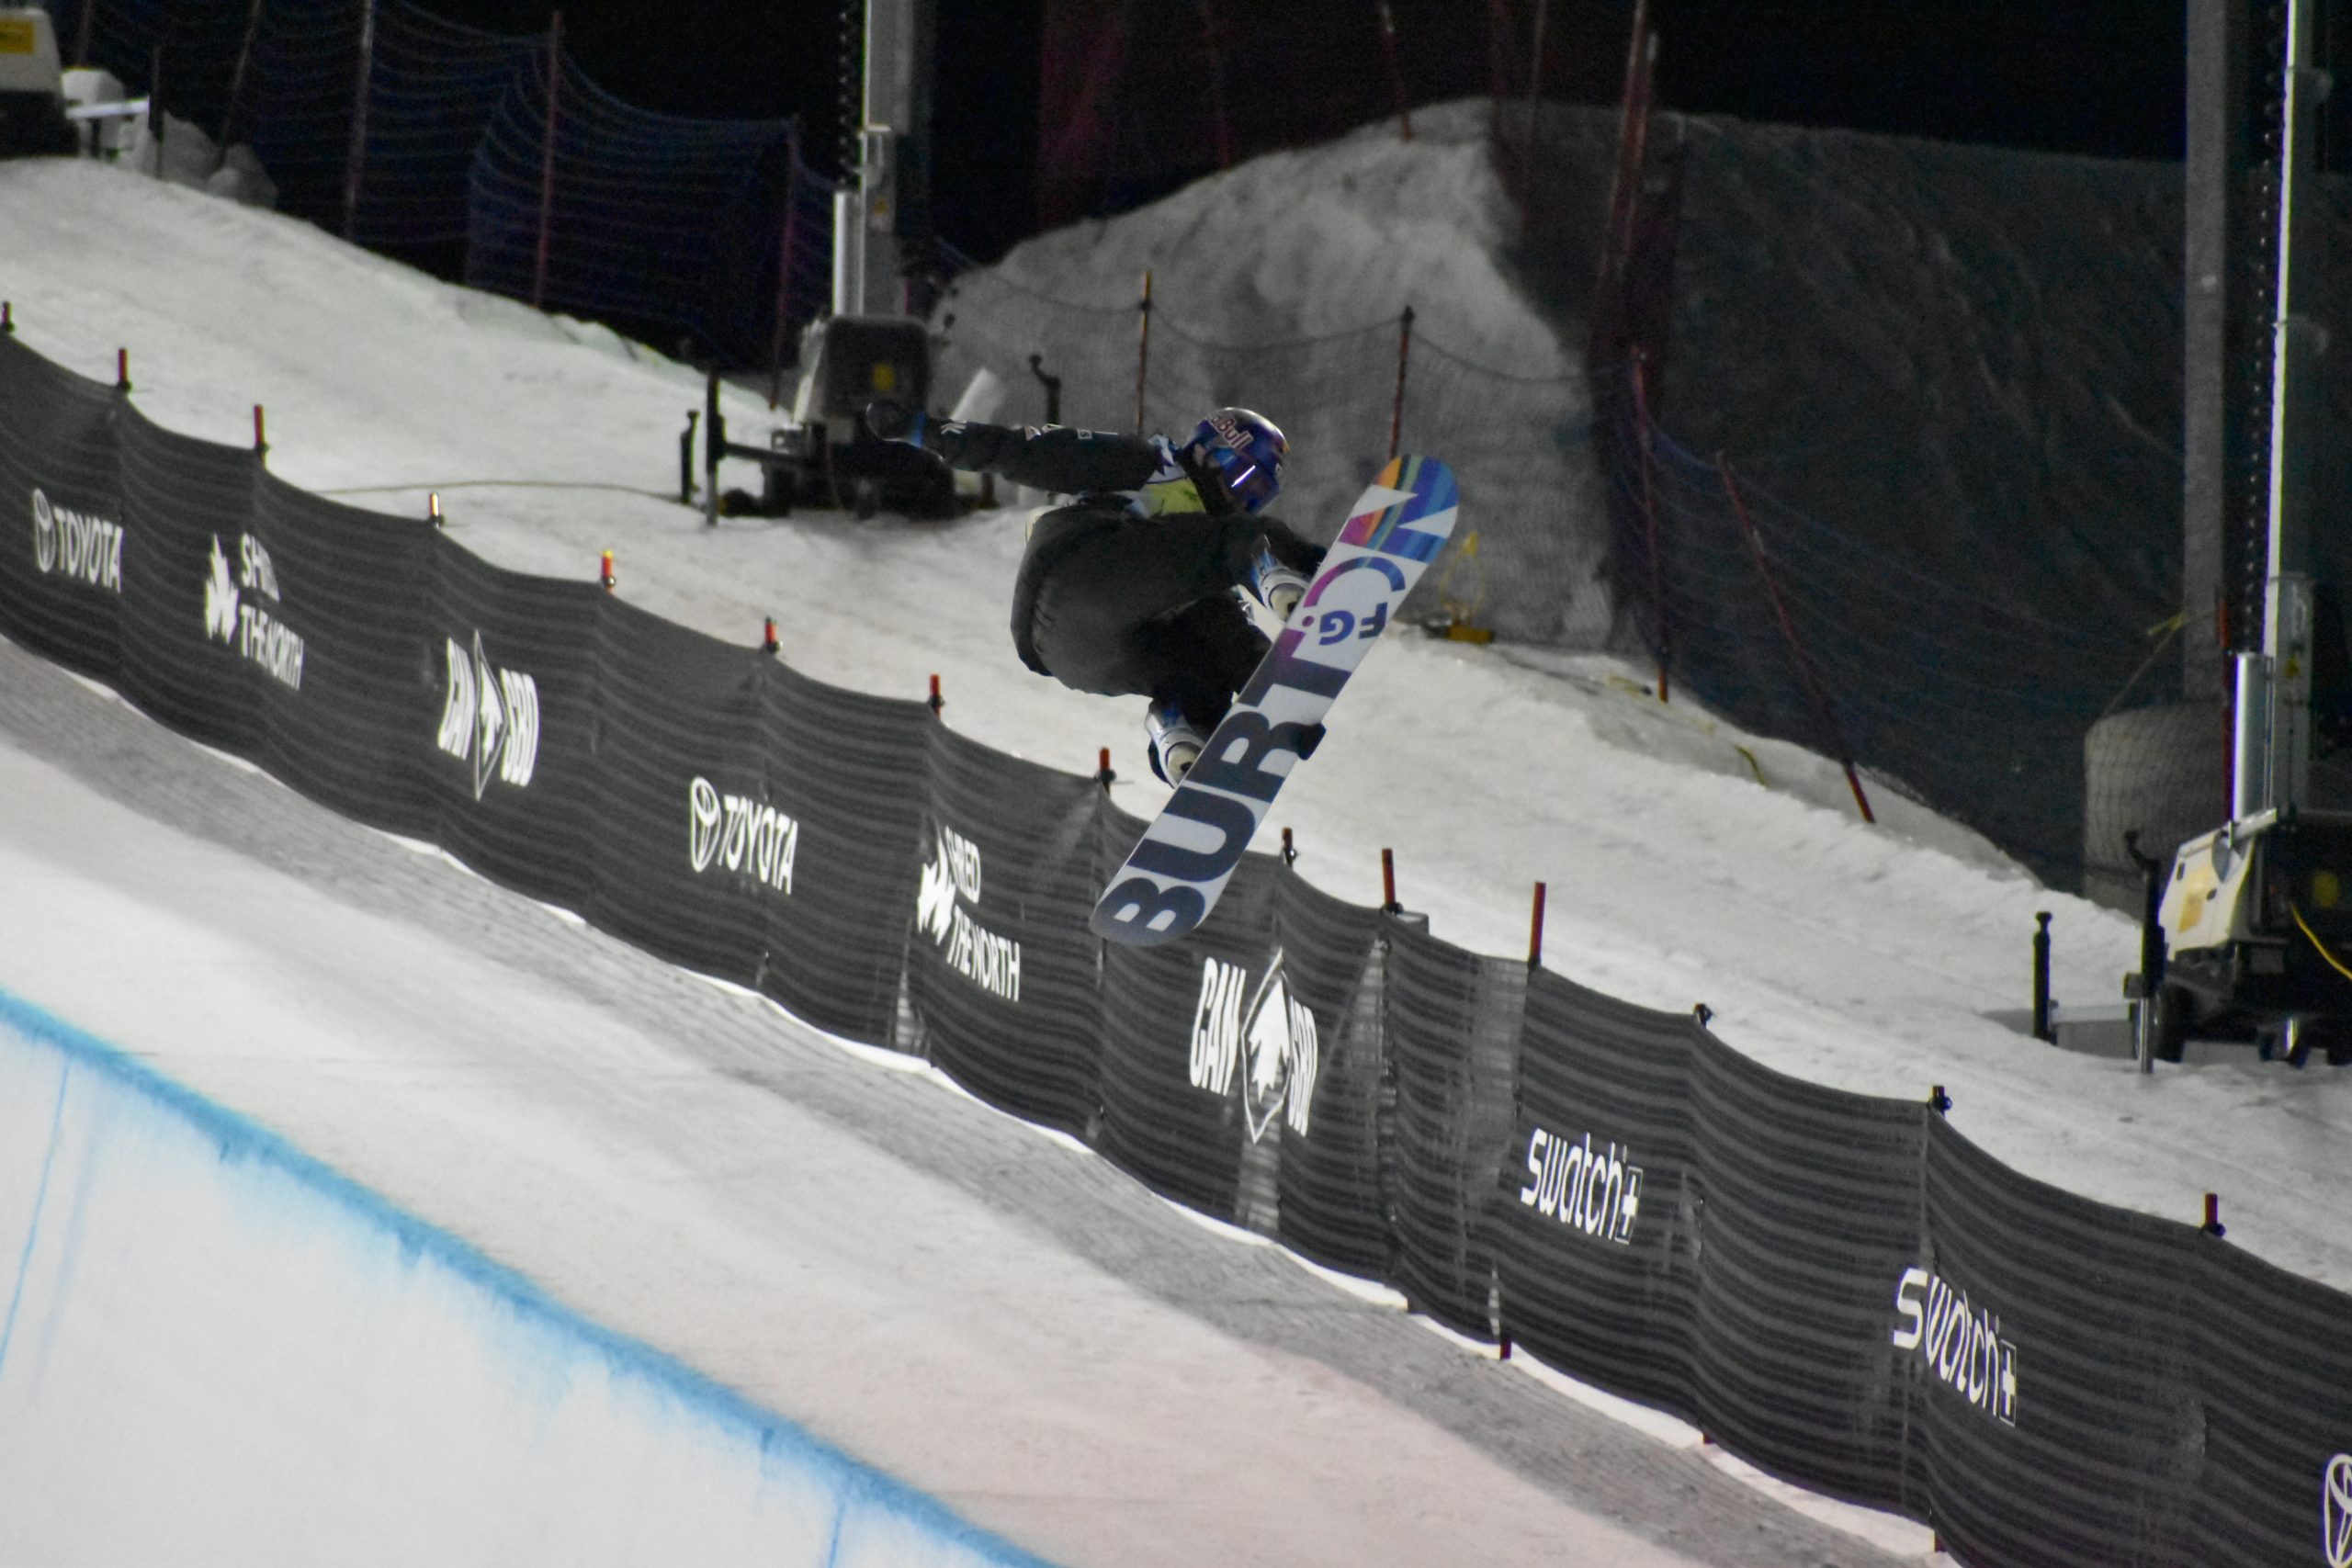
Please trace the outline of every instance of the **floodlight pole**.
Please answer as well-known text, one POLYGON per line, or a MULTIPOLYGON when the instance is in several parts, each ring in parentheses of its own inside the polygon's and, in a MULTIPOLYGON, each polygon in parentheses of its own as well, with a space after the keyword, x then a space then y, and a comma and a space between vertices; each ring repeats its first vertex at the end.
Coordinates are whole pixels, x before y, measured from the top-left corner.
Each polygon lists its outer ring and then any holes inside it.
POLYGON ((865 0, 859 158, 850 184, 836 197, 834 311, 838 314, 903 314, 907 310, 908 249, 925 236, 932 108, 933 62, 936 0, 865 0))
POLYGON ((2288 818, 2301 808, 2309 792, 2311 670, 2313 649, 2313 586, 2311 566, 2321 406, 2318 360, 2327 335, 2316 317, 2321 245, 2318 179, 2319 108, 2328 94, 2328 75, 2316 61, 2315 0, 2288 0, 2281 112, 2265 620, 2261 653, 2239 655, 2236 750, 2240 761, 2232 803, 2233 818, 2269 809, 2288 818))

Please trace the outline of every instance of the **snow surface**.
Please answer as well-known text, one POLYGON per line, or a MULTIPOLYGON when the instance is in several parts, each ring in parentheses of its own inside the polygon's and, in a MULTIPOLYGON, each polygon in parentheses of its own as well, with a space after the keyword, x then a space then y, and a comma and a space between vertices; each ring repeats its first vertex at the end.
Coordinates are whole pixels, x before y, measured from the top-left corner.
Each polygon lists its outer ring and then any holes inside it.
POLYGON ((0 1337, 0 1561, 17 1564, 332 1562, 340 1565, 684 1562, 786 1568, 1035 1568, 1037 1562, 818 1445, 766 1412, 563 1312, 510 1273, 372 1199, 256 1128, 155 1077, 99 1043, 0 994, 0 1232, 16 1261, 0 1337))
MULTIPOLYGON (((1171 1475, 1242 1498, 1222 1561, 1468 1561, 1453 1529, 1507 1533, 1500 1514, 1572 1533, 1559 1480, 1534 1487, 1493 1457, 1493 1428, 1435 1429, 1295 1353, 1253 1359, 1234 1411, 1232 1344, 1110 1277, 1088 1275, 966 1189, 868 1207, 861 1181, 913 1181, 884 1154, 812 1141, 805 1045, 748 1001, 736 1026, 794 1065, 771 1094, 738 1054, 715 1069, 610 983, 574 995, 516 976, 511 913, 482 917, 486 957, 409 914, 370 916, 365 942, 324 918, 320 889, 153 827, 170 795, 72 827, 15 807, 99 814, 63 776, 6 796, 13 865, 0 879, 0 984, 141 1053, 621 1327, 792 1415, 1024 1544, 1079 1561, 1206 1527, 1171 1475), (121 987, 84 955, 156 919, 174 925, 144 970, 204 987, 182 1001, 121 987), (1449 1481, 1442 1498, 1366 1463, 1396 1441, 1422 1441, 1449 1481), (1051 1444, 926 1425, 935 1407, 997 1412, 1012 1430, 1044 1408, 1051 1444), (1024 1319, 1050 1287, 1110 1339, 1024 1319), (243 882, 225 923, 191 916, 199 888, 243 882), (987 1276, 954 1311, 935 1301, 939 1274, 973 1267, 987 1276), (1278 1539, 1286 1504, 1312 1508, 1317 1540, 1278 1539), (1299 1495, 1276 1496, 1299 1453, 1326 1454, 1299 1495), (1047 1470, 1073 1480, 1051 1500, 1021 1490, 1047 1470), (892 1216, 936 1202, 942 1223, 911 1227, 892 1216)), ((1550 884, 1546 963, 1587 985, 1656 1008, 1710 1004, 1721 1037, 1775 1068, 1865 1092, 1916 1098, 1942 1083, 1958 1129, 2014 1168, 2096 1198, 2190 1222, 2217 1190, 2232 1241, 2293 1270, 2352 1287, 2352 1077, 2222 1055, 2143 1078, 2126 1062, 2050 1048, 2023 1035, 2035 909, 2053 910, 2057 994, 2069 1002, 2109 1002, 2137 951, 2128 921, 2038 885, 1968 832, 1892 801, 1876 829, 1859 822, 1834 764, 1645 696, 1641 676, 1611 660, 1397 640, 1364 667, 1340 723, 1268 828, 1294 827, 1310 881, 1361 904, 1378 900, 1379 850, 1396 850, 1400 897, 1449 941, 1490 953, 1524 952, 1531 882, 1550 884)), ((1148 813, 1162 795, 1140 768, 1137 704, 1078 696, 1020 669, 1001 625, 1021 527, 1004 513, 933 525, 821 514, 707 528, 667 496, 695 377, 606 333, 432 282, 284 220, 89 164, 0 164, 0 285, 30 346, 94 378, 128 344, 141 406, 165 426, 242 446, 255 401, 268 404, 273 469, 297 484, 416 513, 439 489, 458 539, 503 566, 581 577, 614 548, 623 598, 746 644, 774 613, 787 657, 823 680, 910 697, 940 672, 951 723, 996 747, 1080 772, 1113 744, 1123 807, 1148 813)), ((1365 236, 1284 184, 1300 164, 1278 156, 1223 176, 1265 180, 1268 246, 1346 260, 1365 236)), ((1064 277, 1035 262, 1038 288, 1106 292, 1073 245, 1064 277)), ((565 939, 634 977, 647 969, 592 932, 565 939)), ((1258 291, 1315 290, 1311 267, 1267 267, 1258 291)), ((63 744, 18 714, 14 744, 40 755, 63 744)), ((1608 1501, 1654 1540, 1668 1506, 1608 1501)), ((756 431, 762 405, 738 399, 729 418, 756 431)), ((103 749, 64 773, 106 779, 103 749)), ((1390 141, 1384 155, 1408 164, 1432 149, 1390 141)), ((1528 1546, 1483 1533, 1478 1559, 1528 1546)), ((309 808, 254 781, 287 818, 309 808)), ((905 1097, 876 1074, 854 1093, 905 1097)))

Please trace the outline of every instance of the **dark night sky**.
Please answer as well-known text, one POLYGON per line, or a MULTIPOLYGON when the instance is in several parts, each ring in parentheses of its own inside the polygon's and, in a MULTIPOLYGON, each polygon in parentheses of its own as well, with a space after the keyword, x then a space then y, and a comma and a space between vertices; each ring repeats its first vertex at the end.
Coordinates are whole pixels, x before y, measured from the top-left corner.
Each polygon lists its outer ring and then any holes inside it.
MULTIPOLYGON (((1651 0, 1660 40, 1660 102, 1670 109, 2137 159, 2181 156, 2185 0, 2070 0, 2055 5, 1919 0, 1651 0)), ((812 152, 837 152, 842 0, 680 3, 676 0, 577 0, 564 8, 567 38, 591 75, 617 95, 649 107, 690 114, 801 115, 812 152)), ((946 240, 987 258, 1030 231, 1041 0, 938 0, 941 67, 936 86, 936 224, 946 240)), ((423 0, 444 14, 508 32, 544 28, 549 0, 423 0)), ((1355 26, 1372 0, 1286 0, 1355 26)))

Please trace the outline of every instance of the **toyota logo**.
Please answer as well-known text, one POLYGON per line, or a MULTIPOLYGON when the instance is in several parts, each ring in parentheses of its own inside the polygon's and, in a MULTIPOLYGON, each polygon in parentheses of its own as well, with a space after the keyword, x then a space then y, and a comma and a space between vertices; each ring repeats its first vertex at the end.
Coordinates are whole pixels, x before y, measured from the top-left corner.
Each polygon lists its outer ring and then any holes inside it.
POLYGON ((2352 1568, 2352 1454, 2337 1453, 2330 1461, 2325 1471, 2323 1502, 2323 1544, 2330 1568, 2352 1568))
POLYGON ((699 874, 708 867, 720 850, 723 835, 723 807, 716 788, 707 779, 697 776, 690 784, 690 861, 694 870, 699 874))
POLYGON ((58 529, 52 504, 41 491, 36 487, 31 497, 36 564, 40 572, 47 574, 55 568, 58 551, 58 529))

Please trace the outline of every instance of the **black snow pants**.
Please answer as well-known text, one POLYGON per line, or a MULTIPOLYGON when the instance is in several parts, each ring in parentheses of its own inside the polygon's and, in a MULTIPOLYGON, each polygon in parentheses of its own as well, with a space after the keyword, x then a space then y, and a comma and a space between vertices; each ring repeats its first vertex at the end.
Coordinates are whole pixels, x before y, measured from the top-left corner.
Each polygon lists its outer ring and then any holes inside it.
POLYGON ((1268 517, 1175 513, 1122 518, 1069 541, 1037 578, 1027 629, 1029 644, 1049 674, 1075 689, 1105 695, 1139 694, 1179 704, 1188 720, 1204 730, 1213 728, 1271 646, 1234 592, 1246 579, 1257 539, 1265 536, 1279 558, 1304 566, 1316 556, 1285 525, 1268 517))

